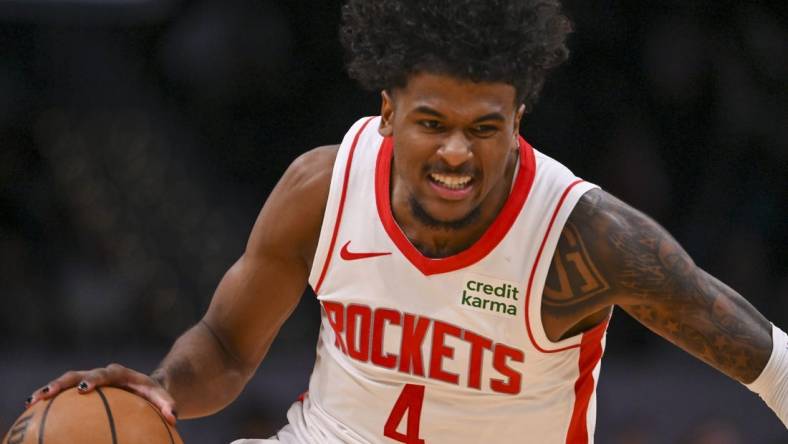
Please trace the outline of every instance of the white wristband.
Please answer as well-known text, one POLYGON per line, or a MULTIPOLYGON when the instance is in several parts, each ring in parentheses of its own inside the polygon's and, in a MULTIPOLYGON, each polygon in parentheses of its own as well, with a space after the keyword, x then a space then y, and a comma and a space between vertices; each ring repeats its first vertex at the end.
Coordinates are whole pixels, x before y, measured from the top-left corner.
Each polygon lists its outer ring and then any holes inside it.
POLYGON ((771 356, 766 366, 758 378, 751 383, 746 385, 750 390, 758 394, 777 415, 788 429, 788 335, 772 324, 772 330, 773 348, 771 356))

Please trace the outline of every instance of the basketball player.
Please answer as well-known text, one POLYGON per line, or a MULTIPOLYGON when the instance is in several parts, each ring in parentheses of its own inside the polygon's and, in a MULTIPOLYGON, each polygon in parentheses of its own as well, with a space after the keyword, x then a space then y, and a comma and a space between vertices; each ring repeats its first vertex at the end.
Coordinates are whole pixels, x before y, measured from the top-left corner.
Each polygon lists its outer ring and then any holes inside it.
POLYGON ((289 424, 267 442, 301 443, 440 442, 505 442, 580 443, 593 442, 596 386, 608 319, 617 305, 650 329, 759 394, 784 422, 788 423, 788 336, 758 313, 742 296, 696 266, 676 241, 653 220, 590 183, 580 180, 558 162, 532 148, 517 132, 524 114, 533 106, 548 72, 567 58, 565 39, 571 27, 557 0, 423 1, 391 0, 350 0, 343 9, 342 42, 350 54, 349 72, 365 86, 381 91, 381 116, 359 119, 338 146, 317 147, 294 160, 264 205, 243 254, 222 279, 204 318, 178 339, 158 369, 148 376, 115 364, 94 370, 69 372, 33 393, 31 403, 50 398, 71 385, 86 393, 101 385, 123 386, 152 400, 170 420, 211 415, 232 402, 250 380, 282 325, 309 283, 322 307, 322 323, 309 390, 288 412, 289 424))

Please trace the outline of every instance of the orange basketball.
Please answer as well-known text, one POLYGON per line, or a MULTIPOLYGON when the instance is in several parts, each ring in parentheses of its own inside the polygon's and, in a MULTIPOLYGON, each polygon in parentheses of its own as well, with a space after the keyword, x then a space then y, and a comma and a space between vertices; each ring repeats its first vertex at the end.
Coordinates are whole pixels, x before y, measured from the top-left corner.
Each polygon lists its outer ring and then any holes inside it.
POLYGON ((182 444, 182 440, 175 429, 166 422, 156 407, 141 397, 121 389, 110 387, 101 387, 87 394, 80 394, 73 388, 60 393, 50 400, 39 402, 27 410, 19 417, 1 443, 3 444, 182 444))

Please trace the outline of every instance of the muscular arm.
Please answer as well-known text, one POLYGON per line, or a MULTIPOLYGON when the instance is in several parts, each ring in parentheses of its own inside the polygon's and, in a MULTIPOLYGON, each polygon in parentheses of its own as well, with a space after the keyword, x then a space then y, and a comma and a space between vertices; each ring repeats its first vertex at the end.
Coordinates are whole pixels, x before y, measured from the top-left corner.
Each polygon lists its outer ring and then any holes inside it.
POLYGON ((235 399, 252 376, 267 352, 280 328, 296 306, 305 288, 318 238, 337 147, 324 147, 308 152, 294 161, 272 192, 260 213, 250 236, 244 253, 223 277, 202 320, 179 338, 152 377, 161 383, 174 398, 180 418, 204 416, 219 410, 235 399))
POLYGON ((543 316, 546 326, 558 339, 588 328, 589 323, 598 322, 614 304, 619 306, 648 328, 698 358, 740 382, 749 383, 756 379, 767 363, 772 349, 771 325, 755 308, 736 292, 698 267, 676 241, 653 220, 603 191, 594 190, 584 195, 567 222, 558 245, 543 297, 543 316))

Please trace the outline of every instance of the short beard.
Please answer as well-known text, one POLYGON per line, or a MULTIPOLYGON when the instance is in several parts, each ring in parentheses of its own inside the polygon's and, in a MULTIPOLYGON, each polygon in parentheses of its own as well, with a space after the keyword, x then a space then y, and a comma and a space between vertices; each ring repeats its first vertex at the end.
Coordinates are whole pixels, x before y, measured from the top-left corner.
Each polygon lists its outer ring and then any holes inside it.
POLYGON ((466 215, 459 219, 451 221, 444 221, 438 220, 431 216, 421 205, 414 196, 410 196, 409 201, 410 210, 414 217, 421 223, 429 228, 434 229, 448 231, 456 231, 467 227, 480 219, 480 210, 478 206, 476 207, 466 215))

